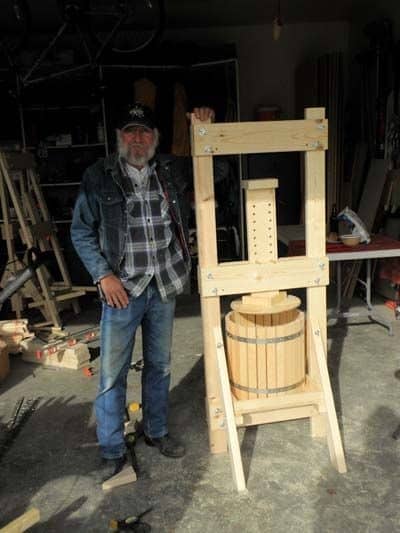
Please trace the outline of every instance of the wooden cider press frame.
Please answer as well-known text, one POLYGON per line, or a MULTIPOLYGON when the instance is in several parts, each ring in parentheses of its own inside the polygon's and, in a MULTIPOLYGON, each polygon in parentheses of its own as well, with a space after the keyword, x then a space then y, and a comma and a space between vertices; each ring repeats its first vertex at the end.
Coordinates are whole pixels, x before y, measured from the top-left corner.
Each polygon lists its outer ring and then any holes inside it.
POLYGON ((304 120, 212 124, 199 121, 192 115, 192 144, 199 265, 198 274, 203 330, 206 390, 206 408, 211 452, 218 453, 229 450, 235 487, 239 491, 246 490, 237 427, 309 417, 312 437, 326 437, 332 464, 341 474, 347 470, 327 367, 326 287, 329 282, 329 265, 325 247, 325 152, 327 148, 328 126, 324 108, 307 108, 304 120), (285 152, 304 151, 305 163, 305 210, 306 256, 278 258, 275 197, 276 179, 243 180, 246 202, 248 261, 218 263, 213 172, 213 156, 252 153, 285 152), (249 295, 232 303, 233 311, 226 316, 228 360, 226 356, 221 326, 220 296, 249 295), (286 290, 306 287, 306 319, 298 309, 299 299, 287 295, 286 290))

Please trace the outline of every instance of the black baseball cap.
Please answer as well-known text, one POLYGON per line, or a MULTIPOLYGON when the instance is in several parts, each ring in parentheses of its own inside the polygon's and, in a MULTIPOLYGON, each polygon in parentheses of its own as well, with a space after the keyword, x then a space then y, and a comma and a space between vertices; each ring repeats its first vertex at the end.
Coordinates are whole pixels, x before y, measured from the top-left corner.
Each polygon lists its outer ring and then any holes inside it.
POLYGON ((144 105, 140 103, 135 103, 127 107, 122 111, 116 125, 118 129, 122 130, 127 127, 137 125, 146 127, 150 129, 154 129, 156 127, 156 123, 153 111, 149 107, 144 105))

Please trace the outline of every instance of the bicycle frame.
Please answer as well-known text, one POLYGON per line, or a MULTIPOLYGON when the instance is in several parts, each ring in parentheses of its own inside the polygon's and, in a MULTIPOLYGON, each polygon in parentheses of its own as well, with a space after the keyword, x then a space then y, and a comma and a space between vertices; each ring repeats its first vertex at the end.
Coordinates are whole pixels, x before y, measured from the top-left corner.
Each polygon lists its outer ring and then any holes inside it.
MULTIPOLYGON (((123 24, 134 13, 134 4, 138 0, 115 0, 113 8, 105 10, 92 8, 89 0, 59 0, 58 5, 63 20, 62 24, 48 44, 40 53, 27 73, 20 78, 21 85, 25 86, 56 77, 96 67, 106 50, 107 50, 123 24), (34 78, 34 74, 38 71, 43 62, 59 40, 72 25, 81 39, 88 63, 43 76, 34 78), (105 17, 109 20, 117 18, 115 22, 100 43, 89 22, 99 16, 105 17)), ((164 26, 165 21, 164 2, 160 0, 144 0, 149 9, 153 9, 155 1, 158 8, 158 17, 155 27, 148 38, 142 43, 131 50, 122 50, 111 48, 116 53, 132 53, 141 50, 152 43, 160 34, 164 26)), ((15 2, 24 6, 24 13, 30 18, 30 12, 25 0, 14 0, 15 2)), ((12 58, 8 50, 8 59, 11 64, 12 58)))

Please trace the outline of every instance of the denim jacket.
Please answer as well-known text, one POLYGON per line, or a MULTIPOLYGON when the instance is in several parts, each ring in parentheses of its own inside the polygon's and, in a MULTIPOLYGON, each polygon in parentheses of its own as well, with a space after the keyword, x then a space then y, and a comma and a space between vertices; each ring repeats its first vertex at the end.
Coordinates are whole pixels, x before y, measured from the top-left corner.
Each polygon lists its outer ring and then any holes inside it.
MULTIPOLYGON (((104 276, 111 273, 120 276, 120 266, 123 261, 128 228, 127 224, 126 195, 124 190, 120 165, 116 154, 98 161, 87 169, 84 175, 74 210, 71 228, 71 239, 78 254, 95 283, 104 276)), ((187 245, 189 206, 184 197, 184 192, 190 180, 192 171, 190 158, 167 156, 156 156, 156 171, 166 198, 169 204, 170 213, 176 234, 181 243, 185 259, 190 265, 190 257, 187 245)), ((227 173, 227 167, 219 165, 220 169, 217 173, 221 180, 227 173)))

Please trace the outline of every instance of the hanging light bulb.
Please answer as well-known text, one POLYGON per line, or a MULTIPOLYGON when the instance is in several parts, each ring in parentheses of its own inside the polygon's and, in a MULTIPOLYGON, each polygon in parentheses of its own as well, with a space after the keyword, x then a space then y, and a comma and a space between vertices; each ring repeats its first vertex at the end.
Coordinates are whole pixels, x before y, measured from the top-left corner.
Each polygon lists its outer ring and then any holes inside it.
POLYGON ((280 37, 282 31, 283 23, 281 16, 280 1, 281 0, 278 0, 278 8, 277 13, 273 20, 272 28, 272 32, 273 40, 277 41, 280 37))

